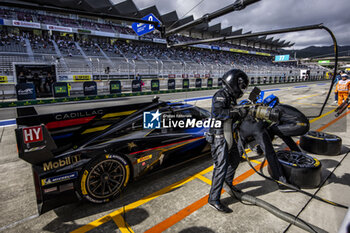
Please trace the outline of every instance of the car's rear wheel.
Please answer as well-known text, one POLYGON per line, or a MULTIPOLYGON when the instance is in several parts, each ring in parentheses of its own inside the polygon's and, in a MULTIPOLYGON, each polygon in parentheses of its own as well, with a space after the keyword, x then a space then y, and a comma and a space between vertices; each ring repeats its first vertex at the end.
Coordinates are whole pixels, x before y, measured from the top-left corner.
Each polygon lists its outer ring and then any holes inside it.
MULTIPOLYGON (((289 183, 294 184, 302 188, 314 188, 319 186, 321 182, 321 165, 320 161, 306 154, 301 152, 291 151, 277 151, 276 154, 282 166, 285 175, 289 183)), ((271 170, 269 166, 268 170, 271 176, 271 170)))
POLYGON ((128 163, 122 157, 115 155, 107 155, 103 158, 100 158, 93 161, 86 166, 81 173, 78 186, 78 190, 83 197, 89 201, 95 203, 102 203, 107 202, 118 196, 127 184, 130 176, 130 171, 128 163))
POLYGON ((335 135, 322 132, 312 131, 308 131, 305 135, 301 136, 300 141, 300 147, 304 150, 311 153, 323 155, 338 155, 341 151, 342 143, 342 139, 339 137, 335 135))

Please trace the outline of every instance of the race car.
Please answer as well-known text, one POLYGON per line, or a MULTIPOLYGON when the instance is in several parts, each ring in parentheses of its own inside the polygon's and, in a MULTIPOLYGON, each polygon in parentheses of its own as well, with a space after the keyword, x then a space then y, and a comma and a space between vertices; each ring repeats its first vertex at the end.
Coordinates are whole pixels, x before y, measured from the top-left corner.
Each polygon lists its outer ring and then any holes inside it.
POLYGON ((199 120, 209 119, 210 115, 207 110, 183 103, 162 102, 156 99, 151 102, 121 106, 117 106, 47 114, 37 114, 34 107, 17 108, 17 124, 16 135, 19 157, 32 165, 39 215, 63 205, 83 199, 96 203, 105 203, 118 196, 131 181, 137 179, 147 173, 208 152, 210 148, 203 135, 209 129, 205 127, 192 127, 188 128, 174 127, 167 128, 145 123, 146 114, 151 114, 155 117, 166 114, 186 118, 190 117, 199 120))

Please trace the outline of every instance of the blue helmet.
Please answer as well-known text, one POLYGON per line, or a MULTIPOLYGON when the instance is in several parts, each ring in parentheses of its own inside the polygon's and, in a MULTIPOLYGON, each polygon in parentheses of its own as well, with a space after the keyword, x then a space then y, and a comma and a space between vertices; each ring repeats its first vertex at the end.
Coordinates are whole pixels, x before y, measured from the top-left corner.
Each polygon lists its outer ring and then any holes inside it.
POLYGON ((267 105, 272 108, 276 106, 279 102, 279 101, 278 97, 272 94, 270 95, 263 100, 263 102, 266 106, 267 105))

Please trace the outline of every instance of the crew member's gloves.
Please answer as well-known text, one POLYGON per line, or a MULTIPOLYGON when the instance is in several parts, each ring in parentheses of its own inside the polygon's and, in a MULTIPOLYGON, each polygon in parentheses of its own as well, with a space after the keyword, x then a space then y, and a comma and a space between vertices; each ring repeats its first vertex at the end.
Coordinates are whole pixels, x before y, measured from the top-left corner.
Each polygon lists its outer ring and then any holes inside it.
POLYGON ((238 118, 236 117, 242 118, 246 117, 249 111, 249 108, 233 108, 230 111, 230 115, 234 118, 238 118))
POLYGON ((248 114, 249 112, 249 108, 240 108, 239 110, 239 114, 241 118, 245 118, 248 114))

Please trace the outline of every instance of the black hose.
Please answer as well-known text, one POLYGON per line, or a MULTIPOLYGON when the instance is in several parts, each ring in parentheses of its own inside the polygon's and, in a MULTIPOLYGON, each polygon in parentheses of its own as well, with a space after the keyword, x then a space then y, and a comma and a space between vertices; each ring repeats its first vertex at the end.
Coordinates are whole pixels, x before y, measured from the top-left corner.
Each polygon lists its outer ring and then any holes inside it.
MULTIPOLYGON (((277 217, 289 223, 299 227, 306 231, 311 232, 321 233, 325 233, 326 231, 318 227, 308 223, 298 217, 284 211, 283 211, 269 203, 260 199, 247 194, 242 192, 238 192, 238 190, 233 190, 235 189, 230 188, 231 192, 228 192, 231 196, 237 199, 242 202, 243 201, 245 201, 257 206, 261 207, 268 211, 277 217)), ((241 139, 239 133, 238 136, 239 143, 250 165, 252 166, 247 155, 246 156, 245 150, 241 142, 241 139)), ((255 172, 257 172, 255 168, 253 168, 255 172)))
MULTIPOLYGON (((326 178, 322 183, 314 194, 315 197, 316 195, 320 190, 325 183, 330 177, 342 162, 347 156, 350 152, 350 149, 345 155, 339 162, 336 167, 335 166, 331 173, 329 173, 329 174, 326 178)), ((298 217, 306 207, 314 197, 311 197, 301 210, 299 212, 297 215, 298 217)), ((285 230, 284 232, 287 232, 291 225, 289 225, 285 230)))
MULTIPOLYGON (((260 199, 244 193, 239 196, 241 196, 240 200, 248 202, 251 203, 264 209, 268 211, 277 217, 283 220, 301 228, 306 231, 311 232, 323 233, 328 232, 318 227, 306 222, 303 220, 291 214, 286 212, 267 202, 260 199)), ((239 194, 237 193, 236 193, 237 197, 239 194)))

